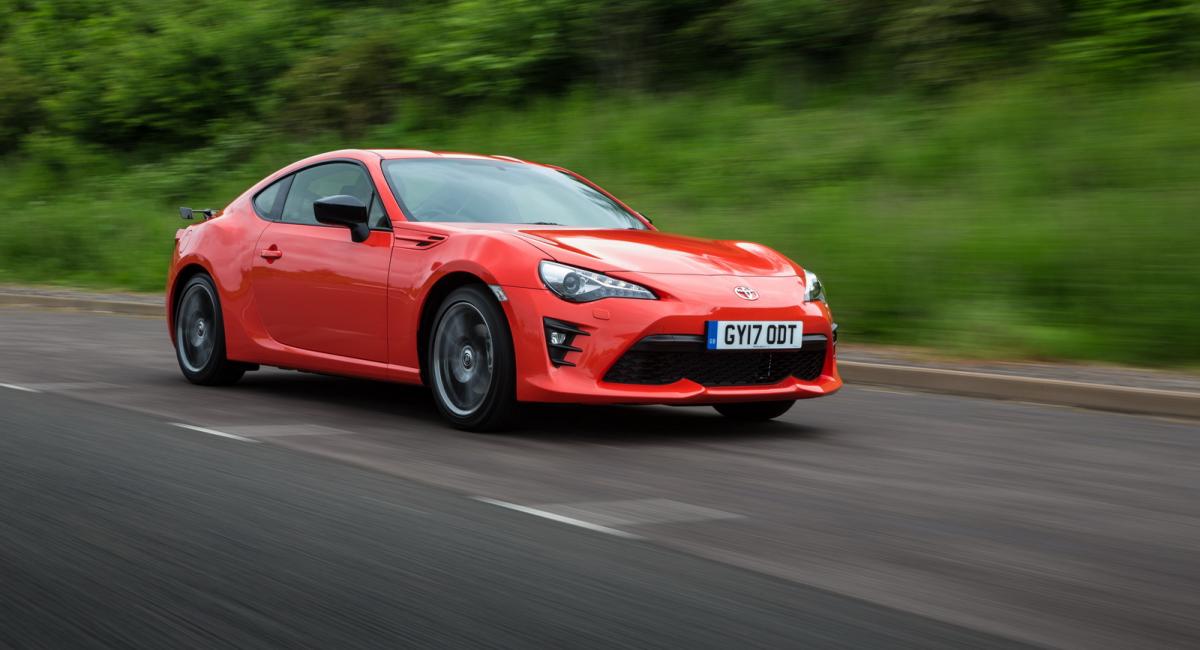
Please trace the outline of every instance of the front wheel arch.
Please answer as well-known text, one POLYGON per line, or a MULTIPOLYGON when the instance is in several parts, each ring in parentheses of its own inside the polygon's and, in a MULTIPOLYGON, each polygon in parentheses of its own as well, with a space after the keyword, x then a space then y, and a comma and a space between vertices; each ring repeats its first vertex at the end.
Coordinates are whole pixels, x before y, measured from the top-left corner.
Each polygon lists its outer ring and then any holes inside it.
MULTIPOLYGON (((428 376, 427 382, 439 411, 456 428, 478 432, 503 431, 513 420, 519 407, 516 400, 516 379, 517 367, 514 341, 510 323, 501 304, 486 284, 470 283, 457 287, 443 298, 434 313, 432 332, 425 345, 427 362, 423 370, 428 376), (496 364, 482 401, 467 411, 461 411, 453 405, 454 382, 461 386, 472 381, 469 377, 450 378, 450 373, 443 374, 437 370, 447 371, 446 364, 435 367, 434 348, 444 343, 447 339, 439 339, 441 328, 465 302, 490 329, 492 343, 488 347, 496 364), (443 377, 440 383, 435 375, 443 377)), ((464 351, 464 359, 470 361, 470 341, 464 351)), ((451 370, 456 377, 459 370, 451 370)), ((466 368, 472 367, 464 362, 466 368)))
MULTIPOLYGON (((428 345, 435 319, 440 306, 451 293, 464 286, 477 285, 486 289, 488 285, 481 277, 469 272, 457 271, 449 273, 438 279, 426 294, 421 306, 418 324, 417 337, 418 360, 421 380, 424 385, 429 386, 428 365, 428 345)), ((501 306, 500 311, 507 320, 507 315, 501 306)))

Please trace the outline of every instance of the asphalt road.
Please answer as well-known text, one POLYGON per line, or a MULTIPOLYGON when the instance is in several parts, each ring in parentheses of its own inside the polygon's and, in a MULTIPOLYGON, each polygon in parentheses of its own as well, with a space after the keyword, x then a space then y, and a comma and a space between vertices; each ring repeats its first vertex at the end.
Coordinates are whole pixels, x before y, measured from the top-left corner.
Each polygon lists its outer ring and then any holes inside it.
POLYGON ((279 371, 259 371, 228 390, 192 387, 180 378, 160 321, 79 313, 0 309, 0 647, 365 646, 984 647, 1020 643, 1073 648, 1192 647, 1200 643, 1200 435, 1197 424, 1014 403, 851 388, 832 398, 802 403, 779 423, 737 429, 705 408, 544 408, 531 411, 527 430, 502 436, 472 435, 442 426, 422 390, 279 371))

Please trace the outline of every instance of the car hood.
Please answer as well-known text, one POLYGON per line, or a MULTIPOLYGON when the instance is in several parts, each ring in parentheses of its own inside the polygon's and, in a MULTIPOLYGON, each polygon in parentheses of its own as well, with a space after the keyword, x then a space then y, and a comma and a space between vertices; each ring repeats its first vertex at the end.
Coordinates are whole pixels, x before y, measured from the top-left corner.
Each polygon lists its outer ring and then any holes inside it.
POLYGON ((530 228, 515 229, 515 234, 525 239, 556 260, 602 272, 622 271, 647 274, 768 276, 796 276, 797 269, 786 257, 765 246, 748 242, 703 239, 646 230, 530 228))

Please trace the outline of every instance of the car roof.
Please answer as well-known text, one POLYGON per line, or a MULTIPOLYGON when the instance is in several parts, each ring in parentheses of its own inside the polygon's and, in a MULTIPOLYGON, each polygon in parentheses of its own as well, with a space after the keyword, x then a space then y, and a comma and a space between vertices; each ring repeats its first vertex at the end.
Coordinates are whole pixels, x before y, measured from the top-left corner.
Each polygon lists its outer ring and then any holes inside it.
POLYGON ((383 159, 428 158, 457 158, 502 160, 512 162, 526 163, 526 161, 508 155, 487 155, 457 152, 440 152, 412 149, 370 149, 365 151, 376 155, 383 159))

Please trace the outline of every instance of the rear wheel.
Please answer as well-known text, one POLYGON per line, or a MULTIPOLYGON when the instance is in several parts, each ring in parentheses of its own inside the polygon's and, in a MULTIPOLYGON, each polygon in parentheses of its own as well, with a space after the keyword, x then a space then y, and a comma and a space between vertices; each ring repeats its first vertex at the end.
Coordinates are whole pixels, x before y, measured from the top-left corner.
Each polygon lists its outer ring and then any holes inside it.
POLYGON ((229 361, 225 355, 225 341, 221 308, 215 285, 207 274, 199 274, 189 279, 180 292, 174 315, 175 329, 175 345, 179 366, 184 376, 193 383, 203 385, 229 385, 239 380, 246 370, 246 365, 229 361))
POLYGON ((477 286, 466 286, 453 291, 442 303, 435 318, 427 355, 429 366, 427 373, 438 409, 456 428, 473 431, 492 431, 503 428, 510 422, 516 409, 515 390, 515 358, 510 331, 504 314, 490 293, 477 286))
POLYGON ((768 421, 783 415, 796 403, 792 400, 782 401, 718 404, 713 407, 722 415, 729 418, 742 421, 768 421))

